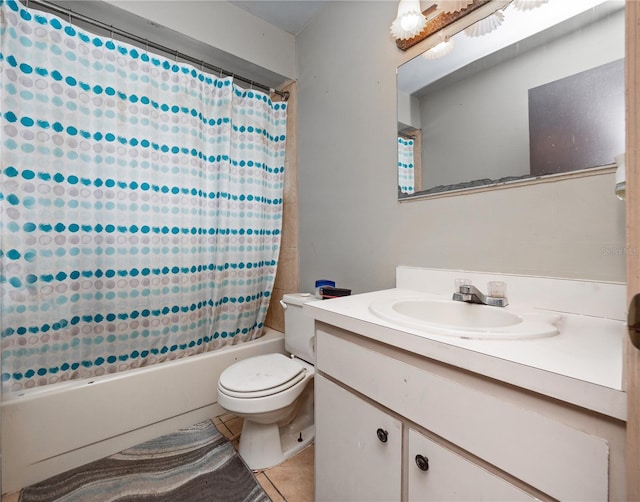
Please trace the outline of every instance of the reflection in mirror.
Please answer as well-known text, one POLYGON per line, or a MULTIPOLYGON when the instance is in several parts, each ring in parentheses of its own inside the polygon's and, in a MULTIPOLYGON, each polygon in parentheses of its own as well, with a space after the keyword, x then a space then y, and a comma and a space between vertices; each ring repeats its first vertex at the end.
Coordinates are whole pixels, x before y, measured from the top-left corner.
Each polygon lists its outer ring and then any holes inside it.
POLYGON ((581 171, 591 172, 612 166, 616 156, 624 152, 624 0, 550 0, 535 10, 518 11, 512 3, 498 11, 502 22, 490 33, 473 36, 478 24, 451 37, 454 47, 447 55, 436 59, 419 56, 398 67, 398 161, 399 197, 403 198, 483 187, 519 183, 581 171))
POLYGON ((418 129, 406 128, 403 131, 398 133, 398 184, 400 193, 411 194, 415 192, 417 187, 422 187, 421 145, 422 132, 418 129))

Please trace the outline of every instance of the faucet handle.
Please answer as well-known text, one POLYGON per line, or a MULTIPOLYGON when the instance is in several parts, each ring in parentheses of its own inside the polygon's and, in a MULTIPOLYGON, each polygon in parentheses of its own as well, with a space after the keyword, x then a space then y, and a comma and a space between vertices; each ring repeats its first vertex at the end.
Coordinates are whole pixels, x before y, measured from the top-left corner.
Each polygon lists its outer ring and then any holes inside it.
POLYGON ((487 296, 494 298, 506 298, 506 283, 502 281, 489 281, 487 285, 487 296))
POLYGON ((472 281, 470 279, 458 278, 460 279, 455 279, 454 284, 454 292, 459 293, 460 293, 460 287, 463 286, 472 285, 472 281))

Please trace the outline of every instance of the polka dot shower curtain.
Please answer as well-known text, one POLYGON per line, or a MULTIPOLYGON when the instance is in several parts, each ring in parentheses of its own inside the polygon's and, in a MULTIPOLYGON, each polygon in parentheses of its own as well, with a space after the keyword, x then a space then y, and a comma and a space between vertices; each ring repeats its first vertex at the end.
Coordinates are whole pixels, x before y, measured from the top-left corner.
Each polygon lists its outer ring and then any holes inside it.
POLYGON ((240 89, 231 79, 219 79, 191 67, 114 40, 85 32, 58 17, 29 9, 12 0, 1 0, 1 211, 2 379, 4 391, 16 391, 72 379, 93 377, 213 350, 260 336, 274 280, 280 241, 286 119, 286 104, 273 103, 264 93, 240 89))
POLYGON ((409 138, 398 137, 398 183, 400 191, 407 194, 413 194, 415 190, 414 181, 414 140, 409 138))

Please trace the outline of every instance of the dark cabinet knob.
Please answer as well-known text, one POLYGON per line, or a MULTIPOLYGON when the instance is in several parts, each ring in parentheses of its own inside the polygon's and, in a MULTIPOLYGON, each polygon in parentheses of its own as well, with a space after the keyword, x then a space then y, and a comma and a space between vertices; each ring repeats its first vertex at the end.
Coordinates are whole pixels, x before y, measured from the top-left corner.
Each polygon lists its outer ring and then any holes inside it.
POLYGON ((383 428, 378 428, 377 431, 377 436, 380 441, 384 443, 386 443, 388 439, 388 432, 382 429, 383 428))
POLYGON ((429 463, 428 458, 422 455, 418 454, 417 456, 416 454, 415 460, 416 464, 420 470, 424 471, 428 471, 429 467, 429 463))

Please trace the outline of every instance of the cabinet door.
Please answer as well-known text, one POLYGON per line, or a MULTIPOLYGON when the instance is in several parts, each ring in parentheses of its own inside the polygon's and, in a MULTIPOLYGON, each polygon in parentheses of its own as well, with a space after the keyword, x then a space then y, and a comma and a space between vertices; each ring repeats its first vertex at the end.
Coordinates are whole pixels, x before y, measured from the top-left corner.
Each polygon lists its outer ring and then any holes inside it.
POLYGON ((400 500, 401 484, 402 427, 401 422, 321 376, 315 375, 315 422, 316 432, 315 455, 315 501, 385 501, 400 500))
POLYGON ((538 499, 516 487, 505 480, 438 444, 412 429, 409 429, 408 496, 409 501, 475 501, 480 500, 503 501, 529 501, 538 499))

